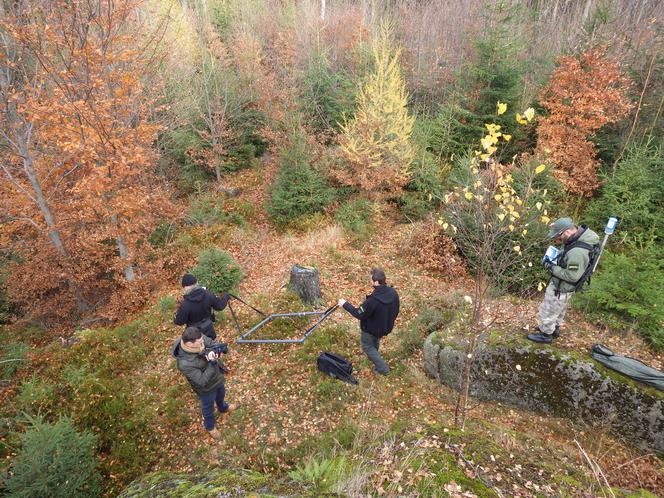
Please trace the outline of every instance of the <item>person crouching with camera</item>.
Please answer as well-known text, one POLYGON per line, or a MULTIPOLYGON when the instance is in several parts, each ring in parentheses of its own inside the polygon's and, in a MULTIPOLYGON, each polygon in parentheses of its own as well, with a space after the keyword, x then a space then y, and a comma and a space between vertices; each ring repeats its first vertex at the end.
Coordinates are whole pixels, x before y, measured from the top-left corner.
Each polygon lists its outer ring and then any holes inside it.
POLYGON ((215 404, 222 414, 232 412, 236 406, 225 403, 225 381, 224 374, 225 370, 219 359, 220 354, 229 352, 225 343, 217 343, 203 334, 199 328, 192 326, 185 329, 181 337, 175 341, 172 352, 177 361, 177 367, 184 375, 201 402, 201 408, 205 428, 213 439, 221 439, 221 434, 216 428, 216 421, 214 411, 215 404))

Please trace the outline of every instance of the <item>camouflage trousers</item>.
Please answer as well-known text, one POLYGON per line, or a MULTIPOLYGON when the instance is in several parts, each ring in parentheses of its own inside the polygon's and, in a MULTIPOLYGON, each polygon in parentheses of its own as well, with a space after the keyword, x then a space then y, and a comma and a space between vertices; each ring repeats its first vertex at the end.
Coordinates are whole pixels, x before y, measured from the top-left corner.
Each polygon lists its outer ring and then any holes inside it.
POLYGON ((539 330, 543 333, 549 335, 553 334, 556 326, 561 326, 570 300, 573 293, 560 293, 557 297, 554 283, 550 282, 546 289, 544 297, 539 309, 539 330))

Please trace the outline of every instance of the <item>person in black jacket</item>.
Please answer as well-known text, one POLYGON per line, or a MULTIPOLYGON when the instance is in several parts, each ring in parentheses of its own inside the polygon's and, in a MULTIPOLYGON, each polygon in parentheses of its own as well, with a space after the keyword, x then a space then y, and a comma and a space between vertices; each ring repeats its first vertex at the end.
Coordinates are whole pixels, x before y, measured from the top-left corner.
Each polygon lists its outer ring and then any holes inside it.
POLYGON ((184 290, 184 299, 177 310, 174 321, 175 325, 184 325, 188 327, 194 326, 199 328, 203 334, 214 340, 217 336, 214 327, 214 318, 213 309, 221 311, 226 307, 230 298, 229 292, 224 292, 221 297, 216 296, 214 293, 198 285, 196 277, 190 274, 185 274, 182 279, 182 286, 184 290))
POLYGON ((374 290, 358 309, 344 299, 339 299, 338 304, 360 321, 361 335, 361 345, 364 352, 374 365, 374 372, 384 375, 389 373, 389 368, 379 353, 380 339, 391 332, 399 312, 400 303, 398 294, 395 289, 386 285, 386 277, 383 269, 373 268, 371 274, 371 280, 374 290))
POLYGON ((229 405, 225 400, 225 380, 222 366, 218 360, 219 356, 215 351, 211 350, 206 353, 205 349, 217 345, 208 337, 203 335, 198 327, 188 327, 173 345, 172 353, 177 362, 177 367, 184 375, 201 402, 201 407, 205 428, 213 439, 220 439, 221 435, 216 428, 216 421, 214 413, 214 405, 223 414, 234 410, 235 405, 229 405))

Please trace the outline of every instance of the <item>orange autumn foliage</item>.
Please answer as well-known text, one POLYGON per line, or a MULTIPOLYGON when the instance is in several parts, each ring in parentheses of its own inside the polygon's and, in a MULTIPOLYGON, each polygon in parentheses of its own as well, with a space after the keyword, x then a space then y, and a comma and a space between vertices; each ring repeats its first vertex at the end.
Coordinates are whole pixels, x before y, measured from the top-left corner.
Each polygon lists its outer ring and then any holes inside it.
POLYGON ((0 21, 0 27, 6 34, 0 49, 8 76, 0 85, 2 97, 2 136, 9 149, 0 174, 3 216, 0 230, 19 260, 11 265, 7 288, 10 299, 27 310, 37 310, 58 320, 71 318, 72 312, 84 313, 93 311, 114 320, 140 301, 157 267, 146 240, 159 220, 174 209, 152 173, 156 155, 151 147, 159 128, 147 119, 151 103, 142 83, 147 80, 150 54, 139 48, 141 27, 136 22, 136 4, 126 0, 113 4, 91 4, 53 0, 29 3, 0 21))
POLYGON ((548 112, 548 116, 541 119, 538 129, 538 152, 543 155, 548 154, 554 165, 554 174, 569 192, 588 197, 601 185, 597 173, 599 162, 596 157, 596 148, 589 138, 605 125, 617 122, 628 114, 631 104, 627 94, 631 83, 622 75, 618 64, 608 59, 603 50, 595 48, 582 53, 579 57, 565 56, 560 58, 559 65, 540 95, 541 104, 548 112))

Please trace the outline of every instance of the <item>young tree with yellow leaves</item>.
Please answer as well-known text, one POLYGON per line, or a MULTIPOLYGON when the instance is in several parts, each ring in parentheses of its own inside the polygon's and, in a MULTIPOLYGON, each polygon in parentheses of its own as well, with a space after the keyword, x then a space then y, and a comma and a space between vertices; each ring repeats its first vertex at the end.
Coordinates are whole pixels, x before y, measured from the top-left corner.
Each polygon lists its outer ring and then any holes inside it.
POLYGON ((390 28, 383 24, 378 35, 373 41, 372 48, 374 68, 357 95, 357 109, 353 119, 343 124, 341 128, 340 145, 349 167, 335 171, 334 174, 341 183, 372 193, 396 193, 407 183, 409 176, 409 167, 414 157, 414 151, 411 140, 414 122, 414 117, 409 115, 407 107, 407 94, 400 66, 400 49, 393 49, 390 28))
MULTIPOLYGON (((485 317, 484 301, 488 291, 499 283, 501 275, 510 267, 533 265, 527 260, 528 246, 539 242, 531 233, 545 227, 548 219, 546 192, 539 192, 534 185, 535 178, 545 170, 545 165, 532 165, 502 164, 495 158, 499 147, 511 140, 511 135, 505 134, 500 125, 492 123, 485 125, 487 133, 481 140, 482 151, 476 151, 462 181, 451 191, 446 194, 444 200, 446 207, 438 220, 444 230, 450 234, 475 275, 475 286, 472 296, 466 296, 466 300, 472 308, 468 326, 469 330, 466 360, 460 384, 461 388, 455 411, 456 426, 463 427, 465 422, 473 356, 480 336, 493 322, 490 317, 485 317), (521 180, 517 190, 514 176, 518 174, 521 180)), ((530 122, 534 116, 534 110, 530 107, 522 114, 516 114, 516 120, 520 125, 530 122)), ((507 105, 497 102, 497 115, 507 112, 507 105)))

